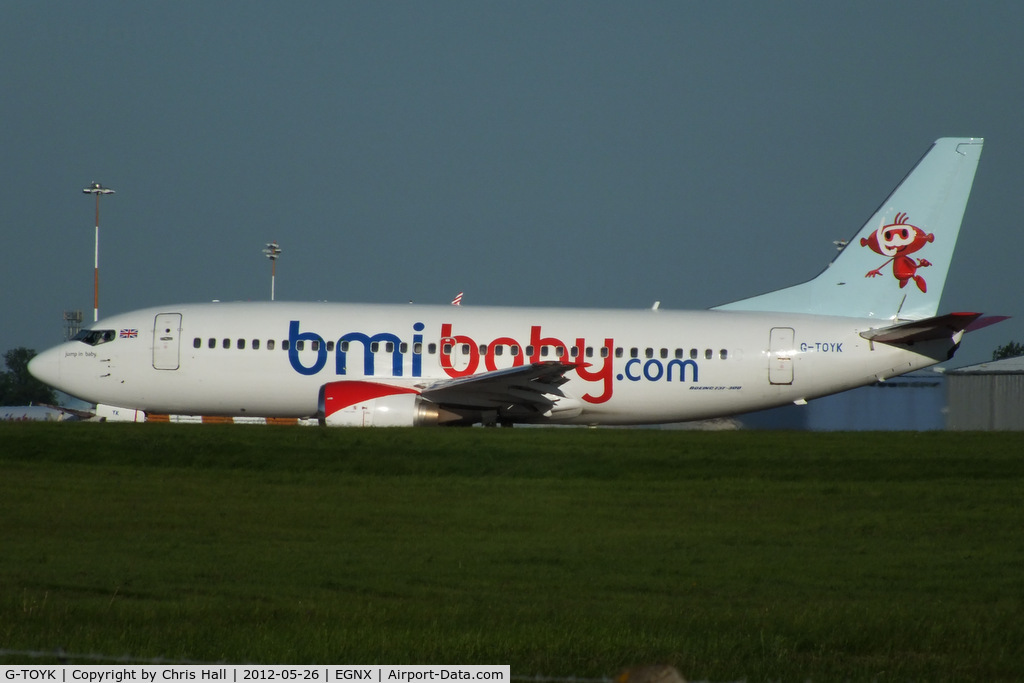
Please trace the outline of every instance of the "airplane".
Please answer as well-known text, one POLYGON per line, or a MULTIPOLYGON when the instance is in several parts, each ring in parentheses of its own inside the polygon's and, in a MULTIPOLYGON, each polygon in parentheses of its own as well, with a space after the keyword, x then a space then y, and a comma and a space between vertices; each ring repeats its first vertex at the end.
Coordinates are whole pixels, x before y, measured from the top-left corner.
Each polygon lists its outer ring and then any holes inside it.
POLYGON ((42 405, 26 405, 24 406, 0 406, 0 422, 55 422, 80 419, 75 411, 69 411, 56 406, 42 405))
POLYGON ((659 307, 634 310, 276 302, 202 303, 155 307, 112 316, 32 359, 28 369, 38 379, 76 397, 132 415, 190 415, 316 419, 320 424, 341 426, 510 425, 518 423, 597 426, 672 423, 728 416, 811 400, 924 368, 951 359, 966 332, 997 320, 966 312, 936 313, 983 145, 982 138, 944 138, 937 140, 890 195, 817 277, 803 283, 700 311, 673 311, 659 307))

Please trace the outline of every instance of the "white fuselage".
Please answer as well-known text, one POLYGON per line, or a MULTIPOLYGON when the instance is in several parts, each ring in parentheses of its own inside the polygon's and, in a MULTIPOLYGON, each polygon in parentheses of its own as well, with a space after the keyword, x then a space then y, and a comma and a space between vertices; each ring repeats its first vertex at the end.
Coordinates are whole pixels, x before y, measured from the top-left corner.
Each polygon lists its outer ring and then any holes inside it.
POLYGON ((762 312, 506 308, 277 302, 189 304, 146 309, 102 319, 91 329, 91 338, 69 342, 42 353, 32 363, 33 374, 67 393, 94 402, 158 413, 306 418, 317 414, 319 388, 330 382, 357 380, 421 389, 434 383, 540 361, 558 361, 580 364, 564 374, 568 381, 560 388, 572 410, 554 410, 531 421, 567 424, 635 424, 675 422, 729 415, 813 399, 932 365, 948 358, 961 336, 904 346, 868 342, 860 333, 888 322, 861 318, 762 312))

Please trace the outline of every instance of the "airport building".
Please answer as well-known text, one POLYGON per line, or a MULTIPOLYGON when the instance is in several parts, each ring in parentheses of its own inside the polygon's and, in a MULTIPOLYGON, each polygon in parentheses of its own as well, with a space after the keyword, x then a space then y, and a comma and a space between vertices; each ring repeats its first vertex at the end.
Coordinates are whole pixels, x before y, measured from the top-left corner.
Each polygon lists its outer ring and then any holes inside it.
POLYGON ((923 370, 841 393, 812 400, 802 407, 794 405, 742 415, 737 418, 743 429, 786 429, 820 431, 917 431, 940 430, 945 428, 946 393, 944 374, 931 370, 923 370))
POLYGON ((909 374, 842 393, 813 400, 805 406, 789 406, 738 416, 738 427, 753 429, 789 429, 819 431, 897 430, 902 431, 952 430, 965 431, 1024 431, 1024 356, 939 372, 927 370, 909 374))
POLYGON ((1024 430, 1024 357, 1016 357, 964 367, 946 372, 948 410, 946 428, 952 430, 1024 430))

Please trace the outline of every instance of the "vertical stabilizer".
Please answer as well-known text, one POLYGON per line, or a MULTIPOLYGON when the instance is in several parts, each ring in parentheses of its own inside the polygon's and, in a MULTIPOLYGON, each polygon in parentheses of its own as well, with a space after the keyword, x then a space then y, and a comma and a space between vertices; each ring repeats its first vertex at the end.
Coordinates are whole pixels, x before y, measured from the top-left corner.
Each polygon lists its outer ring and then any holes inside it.
POLYGON ((983 145, 982 138, 943 138, 938 140, 823 272, 809 282, 719 306, 714 310, 738 310, 794 312, 857 317, 914 320, 934 316, 937 310, 983 145))

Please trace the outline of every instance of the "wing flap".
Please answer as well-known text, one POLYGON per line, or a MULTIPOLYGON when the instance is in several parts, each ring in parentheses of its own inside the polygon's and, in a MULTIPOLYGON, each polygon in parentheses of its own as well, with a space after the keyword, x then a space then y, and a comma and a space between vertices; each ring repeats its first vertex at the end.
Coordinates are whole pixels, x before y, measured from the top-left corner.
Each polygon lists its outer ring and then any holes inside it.
POLYGON ((508 414, 543 414, 562 411, 579 403, 563 394, 559 387, 567 381, 565 374, 578 367, 579 363, 565 363, 558 361, 545 361, 466 377, 437 382, 424 388, 421 393, 422 397, 438 404, 465 408, 492 409, 508 414))

